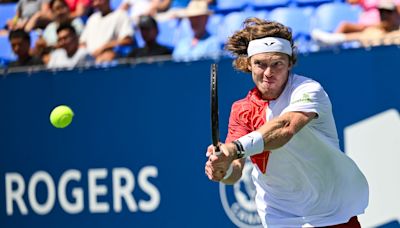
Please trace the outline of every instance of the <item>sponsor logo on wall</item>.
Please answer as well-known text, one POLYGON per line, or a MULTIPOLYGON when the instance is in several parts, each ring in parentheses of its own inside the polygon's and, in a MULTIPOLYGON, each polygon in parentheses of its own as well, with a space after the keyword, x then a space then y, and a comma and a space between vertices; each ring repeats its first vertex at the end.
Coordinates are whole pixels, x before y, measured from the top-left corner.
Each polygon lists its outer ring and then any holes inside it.
POLYGON ((35 172, 29 176, 24 176, 18 172, 5 172, 6 216, 33 214, 44 215, 51 213, 55 206, 59 205, 64 212, 70 214, 78 214, 86 210, 92 213, 108 213, 111 211, 118 213, 124 209, 133 212, 153 212, 160 206, 160 194, 159 190, 150 180, 158 176, 158 169, 154 166, 145 166, 140 169, 136 175, 129 169, 124 167, 118 167, 110 169, 102 168, 88 169, 86 173, 76 169, 65 170, 57 181, 48 171, 40 170, 35 172), (146 194, 145 199, 139 197, 135 197, 133 193, 136 188, 146 194), (38 188, 45 189, 44 197, 38 197, 38 188), (104 181, 111 176, 112 182, 111 186, 106 185, 104 181), (105 196, 112 199, 112 203, 102 200, 105 196), (82 175, 87 175, 84 179, 82 175), (127 207, 122 207, 124 203, 127 207))

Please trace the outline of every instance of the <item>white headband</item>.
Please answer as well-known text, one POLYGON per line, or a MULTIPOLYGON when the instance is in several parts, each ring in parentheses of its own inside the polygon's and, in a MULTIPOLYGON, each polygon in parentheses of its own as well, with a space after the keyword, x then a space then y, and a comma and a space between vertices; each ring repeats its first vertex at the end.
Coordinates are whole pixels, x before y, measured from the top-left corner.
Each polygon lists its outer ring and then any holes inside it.
POLYGON ((272 37, 264 37, 266 38, 257 39, 250 41, 247 49, 248 57, 250 57, 256 54, 268 52, 276 52, 288 54, 290 57, 292 54, 292 50, 290 42, 287 40, 282 38, 272 37))

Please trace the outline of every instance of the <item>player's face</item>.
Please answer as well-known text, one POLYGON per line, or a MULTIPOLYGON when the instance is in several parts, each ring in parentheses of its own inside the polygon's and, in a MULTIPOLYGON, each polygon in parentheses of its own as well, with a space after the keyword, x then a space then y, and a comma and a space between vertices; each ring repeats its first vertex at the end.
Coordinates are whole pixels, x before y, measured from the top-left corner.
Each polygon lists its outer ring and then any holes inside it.
POLYGON ((258 89, 261 93, 263 99, 276 99, 282 92, 285 86, 288 79, 289 72, 292 66, 289 59, 288 55, 281 53, 262 53, 254 55, 250 59, 249 69, 252 73, 252 77, 255 84, 258 89))

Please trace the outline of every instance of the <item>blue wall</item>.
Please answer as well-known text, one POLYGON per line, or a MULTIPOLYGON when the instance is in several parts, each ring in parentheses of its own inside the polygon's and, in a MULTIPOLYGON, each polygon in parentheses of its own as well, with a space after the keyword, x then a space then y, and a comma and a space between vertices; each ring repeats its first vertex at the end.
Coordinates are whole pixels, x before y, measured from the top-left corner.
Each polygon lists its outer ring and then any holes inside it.
MULTIPOLYGON (((211 140, 209 110, 209 60, 189 63, 177 63, 169 62, 102 69, 79 70, 60 72, 43 72, 28 74, 10 74, 0 80, 0 227, 234 227, 222 208, 217 184, 209 181, 204 174, 205 150, 211 140), (55 186, 56 196, 54 206, 44 215, 39 215, 32 207, 28 194, 32 175, 42 170, 50 174, 55 186), (131 212, 123 199, 121 212, 117 212, 114 208, 112 172, 126 167, 133 176, 135 184, 132 196, 139 208, 131 212), (60 178, 69 169, 76 169, 81 175, 81 180, 69 182, 66 188, 68 201, 75 203, 71 191, 80 187, 84 192, 83 209, 76 214, 68 214, 59 203, 57 186, 60 178), (18 206, 14 201, 12 214, 6 215, 6 174, 17 173, 23 177, 25 188, 23 199, 28 211, 28 215, 22 215, 18 206), (105 213, 95 213, 89 207, 89 192, 94 190, 88 185, 89 171, 97 173, 107 171, 107 177, 97 178, 96 186, 105 185, 107 193, 98 197, 96 201, 109 203, 109 210, 105 213), (72 125, 64 129, 56 129, 49 124, 49 113, 56 105, 67 104, 76 112, 72 125), (153 202, 158 191, 161 200, 146 212, 146 203, 153 202)), ((400 53, 397 47, 380 47, 369 50, 357 49, 338 52, 322 52, 300 57, 296 72, 319 80, 330 95, 334 108, 338 131, 342 140, 344 127, 390 108, 400 109, 398 61, 400 53)), ((225 137, 228 116, 232 102, 244 96, 252 86, 251 76, 233 71, 230 59, 219 60, 221 137, 225 137)), ((44 204, 49 194, 41 181, 36 187, 38 204, 44 204)), ((19 187, 14 183, 12 189, 19 187)))

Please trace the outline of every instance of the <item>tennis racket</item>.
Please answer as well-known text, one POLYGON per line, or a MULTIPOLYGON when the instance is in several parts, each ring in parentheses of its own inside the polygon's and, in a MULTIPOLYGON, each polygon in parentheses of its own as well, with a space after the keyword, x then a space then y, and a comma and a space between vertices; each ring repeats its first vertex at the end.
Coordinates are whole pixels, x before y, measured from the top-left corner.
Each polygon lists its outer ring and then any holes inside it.
POLYGON ((219 145, 218 145, 220 140, 219 135, 219 117, 218 96, 218 87, 217 68, 217 64, 213 63, 215 64, 211 64, 210 73, 210 94, 211 102, 210 100, 211 108, 211 126, 212 144, 214 145, 215 149, 215 154, 218 155, 221 153, 219 149, 219 145))
MULTIPOLYGON (((219 129, 219 117, 218 96, 218 85, 217 68, 217 64, 213 63, 215 64, 211 64, 210 80, 210 84, 211 112, 211 127, 212 143, 215 149, 214 155, 219 156, 222 152, 220 151, 219 144, 220 140, 219 129)), ((233 169, 232 165, 230 165, 223 179, 227 178, 232 174, 233 170, 233 169)))

